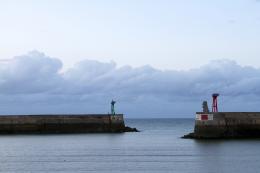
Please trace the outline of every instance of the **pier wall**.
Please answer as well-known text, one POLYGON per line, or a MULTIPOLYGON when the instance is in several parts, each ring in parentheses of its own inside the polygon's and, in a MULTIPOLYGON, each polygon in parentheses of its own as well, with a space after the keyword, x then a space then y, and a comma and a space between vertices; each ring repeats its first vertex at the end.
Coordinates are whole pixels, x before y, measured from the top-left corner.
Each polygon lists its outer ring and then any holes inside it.
POLYGON ((197 112, 196 115, 194 134, 193 134, 195 138, 231 138, 256 137, 260 137, 260 112, 225 112, 209 113, 197 112))
POLYGON ((0 115, 0 134, 8 134, 15 133, 13 134, 22 133, 78 133, 115 132, 124 132, 125 126, 124 121, 123 114, 110 115, 108 114, 94 114, 58 115, 53 115, 0 115))

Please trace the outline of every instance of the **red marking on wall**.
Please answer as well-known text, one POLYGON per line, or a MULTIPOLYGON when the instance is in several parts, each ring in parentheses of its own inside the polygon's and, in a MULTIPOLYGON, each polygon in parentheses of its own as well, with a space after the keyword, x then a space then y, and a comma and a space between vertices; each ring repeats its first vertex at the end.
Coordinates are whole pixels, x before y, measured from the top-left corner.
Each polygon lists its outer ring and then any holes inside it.
POLYGON ((208 120, 208 115, 206 114, 202 114, 201 116, 201 120, 208 120))

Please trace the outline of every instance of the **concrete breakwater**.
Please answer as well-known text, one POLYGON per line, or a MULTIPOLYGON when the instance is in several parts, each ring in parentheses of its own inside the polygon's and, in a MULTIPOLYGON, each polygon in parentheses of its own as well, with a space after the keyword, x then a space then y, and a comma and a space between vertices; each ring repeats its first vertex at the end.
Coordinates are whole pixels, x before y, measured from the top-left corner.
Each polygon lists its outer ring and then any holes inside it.
POLYGON ((209 113, 201 112, 197 112, 196 114, 196 118, 195 123, 194 132, 184 136, 184 138, 208 139, 213 138, 211 139, 218 138, 260 138, 260 112, 207 112, 209 113))
POLYGON ((94 133, 117 132, 124 132, 137 131, 137 129, 125 126, 123 114, 114 114, 116 115, 108 114, 82 114, 58 115, 0 115, 0 134, 22 134, 33 133, 31 134, 38 133, 94 133))

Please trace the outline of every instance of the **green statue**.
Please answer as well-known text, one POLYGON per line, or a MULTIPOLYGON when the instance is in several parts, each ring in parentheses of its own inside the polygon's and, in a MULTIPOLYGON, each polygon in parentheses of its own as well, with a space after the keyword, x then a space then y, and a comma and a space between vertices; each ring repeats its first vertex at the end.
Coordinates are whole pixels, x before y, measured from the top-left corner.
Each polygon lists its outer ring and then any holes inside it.
POLYGON ((115 115, 115 105, 116 101, 112 100, 111 103, 111 114, 114 115, 115 115))

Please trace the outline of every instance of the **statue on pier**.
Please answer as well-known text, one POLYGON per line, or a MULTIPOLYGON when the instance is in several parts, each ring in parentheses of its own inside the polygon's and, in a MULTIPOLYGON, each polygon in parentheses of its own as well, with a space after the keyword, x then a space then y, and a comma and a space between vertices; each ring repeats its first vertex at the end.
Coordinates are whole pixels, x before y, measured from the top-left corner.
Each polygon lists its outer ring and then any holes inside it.
POLYGON ((209 110, 208 106, 207 101, 203 101, 202 106, 204 114, 205 113, 209 113, 209 110))

